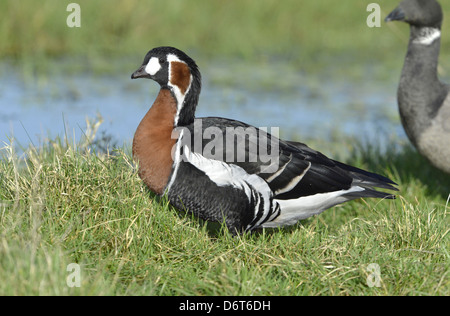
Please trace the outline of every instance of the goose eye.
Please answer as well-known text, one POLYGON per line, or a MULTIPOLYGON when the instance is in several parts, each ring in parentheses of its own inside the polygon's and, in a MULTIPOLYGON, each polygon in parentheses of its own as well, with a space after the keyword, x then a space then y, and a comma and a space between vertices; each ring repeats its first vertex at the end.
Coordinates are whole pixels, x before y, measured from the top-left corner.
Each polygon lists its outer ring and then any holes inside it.
POLYGON ((160 64, 164 64, 165 62, 166 61, 162 58, 159 58, 159 62, 160 64))

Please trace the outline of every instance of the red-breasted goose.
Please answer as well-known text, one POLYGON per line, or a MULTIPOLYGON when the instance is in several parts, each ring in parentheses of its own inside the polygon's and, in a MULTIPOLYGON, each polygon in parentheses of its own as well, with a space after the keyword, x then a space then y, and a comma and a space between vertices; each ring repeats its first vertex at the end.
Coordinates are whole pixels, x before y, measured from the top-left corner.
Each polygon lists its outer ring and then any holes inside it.
POLYGON ((399 110, 402 123, 408 137, 421 154, 429 160, 433 165, 446 173, 450 174, 450 86, 441 82, 438 77, 437 70, 441 39, 441 30, 443 15, 440 4, 434 0, 403 0, 399 6, 386 17, 386 21, 404 21, 410 25, 410 37, 404 65, 401 76, 397 94, 399 110))
POLYGON ((133 142, 133 158, 139 162, 139 175, 151 191, 159 195, 167 194, 170 203, 178 209, 186 210, 205 220, 225 223, 232 234, 240 233, 260 228, 291 225, 302 219, 318 214, 335 205, 361 197, 394 198, 393 195, 375 190, 375 187, 396 190, 395 183, 385 177, 335 161, 301 143, 281 140, 263 130, 235 120, 216 117, 194 118, 201 88, 201 75, 195 62, 183 52, 173 47, 158 47, 149 51, 139 69, 130 78, 149 78, 159 83, 161 88, 154 103, 137 128, 133 142))

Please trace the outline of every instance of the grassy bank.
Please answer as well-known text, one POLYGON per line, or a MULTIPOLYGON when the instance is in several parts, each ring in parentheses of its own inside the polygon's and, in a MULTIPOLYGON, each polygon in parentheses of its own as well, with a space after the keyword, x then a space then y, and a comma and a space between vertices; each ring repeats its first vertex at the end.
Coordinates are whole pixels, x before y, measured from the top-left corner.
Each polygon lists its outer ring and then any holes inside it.
POLYGON ((408 146, 381 155, 376 148, 356 149, 347 162, 385 174, 399 183, 400 192, 396 201, 360 200, 336 207, 295 227, 232 238, 217 227, 205 225, 187 215, 180 215, 163 200, 155 198, 147 191, 134 170, 127 150, 118 150, 113 155, 95 154, 87 143, 69 146, 60 141, 54 141, 46 148, 28 151, 26 160, 17 156, 9 145, 1 149, 0 176, 0 294, 23 295, 83 294, 90 295, 142 295, 301 295, 450 295, 450 254, 448 206, 447 198, 450 191, 450 180, 432 168, 408 146), (72 270, 66 271, 69 263, 78 263, 81 269, 80 287, 68 287, 67 280, 72 270), (367 280, 373 273, 368 264, 377 264, 380 270, 379 287, 369 287, 367 280))
MULTIPOLYGON (((40 149, 29 149, 24 157, 14 152, 14 146, 6 145, 0 149, 0 295, 78 295, 302 295, 450 295, 449 178, 433 168, 407 144, 389 146, 385 153, 375 147, 354 145, 351 140, 338 139, 356 149, 344 158, 347 163, 386 175, 399 184, 400 193, 395 201, 359 200, 329 210, 294 227, 232 238, 217 226, 202 223, 188 215, 179 214, 163 200, 148 192, 137 175, 127 148, 119 148, 111 154, 96 152, 100 147, 91 145, 97 127, 94 123, 80 144, 55 139, 40 149), (71 263, 80 264, 80 287, 68 287, 67 279, 72 273, 66 270, 71 263), (370 287, 367 280, 375 273, 368 266, 379 267, 380 287, 370 287)), ((380 29, 369 29, 366 24, 368 1, 321 1, 275 0, 211 1, 152 0, 98 1, 80 0, 82 27, 71 29, 66 26, 68 1, 5 0, 0 2, 0 58, 19 67, 0 66, 8 71, 22 71, 25 75, 50 74, 54 71, 114 71, 126 66, 126 74, 135 69, 149 48, 161 45, 173 45, 188 51, 203 66, 210 60, 242 59, 258 63, 278 62, 278 57, 301 70, 324 73, 333 67, 341 69, 335 80, 365 77, 367 71, 377 71, 381 75, 398 77, 406 49, 408 27, 401 24, 382 25, 380 29)), ((450 33, 443 36, 443 63, 450 53, 450 33)), ((398 3, 384 0, 379 2, 385 16, 398 3)), ((240 81, 220 75, 216 77, 221 86, 240 81)), ((332 148, 314 147, 338 158, 343 154, 332 148)), ((442 3, 448 18, 450 14, 450 4, 442 3)))
MULTIPOLYGON (((196 57, 242 58, 260 61, 281 58, 288 60, 295 66, 312 71, 333 64, 346 67, 355 63, 401 65, 405 53, 408 34, 407 25, 393 23, 388 25, 382 22, 381 28, 369 28, 366 24, 367 15, 366 8, 371 1, 309 1, 287 0, 281 2, 273 0, 213 1, 182 1, 178 0, 158 1, 127 0, 97 1, 81 0, 77 1, 81 8, 81 28, 70 28, 65 24, 69 13, 65 10, 69 1, 47 0, 39 2, 31 0, 16 1, 7 0, 0 2, 1 19, 0 24, 0 58, 11 60, 22 66, 35 70, 48 71, 56 58, 65 57, 69 69, 95 70, 106 71, 117 66, 117 57, 122 62, 136 64, 150 48, 162 45, 172 45, 188 51, 196 57)), ((397 5, 396 1, 379 0, 382 19, 397 5)), ((443 60, 450 55, 450 34, 443 34, 443 60)), ((450 3, 443 4, 446 16, 450 16, 450 3)))

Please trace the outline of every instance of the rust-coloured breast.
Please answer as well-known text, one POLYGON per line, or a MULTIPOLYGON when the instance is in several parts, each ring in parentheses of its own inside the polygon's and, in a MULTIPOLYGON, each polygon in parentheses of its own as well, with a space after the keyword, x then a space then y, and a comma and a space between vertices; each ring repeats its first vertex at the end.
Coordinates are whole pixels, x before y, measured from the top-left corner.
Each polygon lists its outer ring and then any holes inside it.
POLYGON ((176 102, 168 89, 161 89, 154 103, 139 125, 134 136, 132 149, 134 160, 139 161, 139 175, 150 190, 158 194, 163 194, 171 173, 173 162, 171 154, 172 148, 176 143, 176 139, 172 139, 172 133, 174 126, 174 118, 176 114, 176 102))

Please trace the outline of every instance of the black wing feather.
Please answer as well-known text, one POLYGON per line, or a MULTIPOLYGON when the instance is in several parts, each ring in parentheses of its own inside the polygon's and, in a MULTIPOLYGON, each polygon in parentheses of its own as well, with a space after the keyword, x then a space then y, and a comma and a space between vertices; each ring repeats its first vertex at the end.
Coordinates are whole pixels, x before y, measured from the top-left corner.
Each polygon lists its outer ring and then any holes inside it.
POLYGON ((257 174, 268 183, 273 192, 282 191, 274 198, 284 200, 317 194, 349 189, 353 185, 358 185, 365 188, 365 191, 354 193, 360 196, 392 198, 390 194, 374 190, 373 187, 395 190, 395 183, 386 177, 373 173, 330 159, 321 153, 310 148, 305 144, 298 142, 280 140, 270 134, 242 122, 229 119, 213 117, 195 119, 201 121, 201 125, 197 122, 184 127, 190 131, 191 139, 183 139, 184 143, 190 145, 193 152, 203 151, 199 153, 204 155, 204 148, 212 141, 218 140, 203 138, 201 146, 194 144, 195 140, 199 141, 199 135, 204 135, 205 129, 213 127, 217 133, 221 131, 224 150, 213 158, 240 166, 249 174, 257 174), (262 172, 268 163, 260 159, 261 148, 259 148, 260 142, 243 134, 244 144, 234 145, 246 151, 242 153, 226 144, 226 128, 254 128, 257 132, 257 139, 266 138, 263 144, 268 147, 266 152, 271 152, 271 140, 278 141, 279 146, 278 159, 278 165, 276 171, 269 173, 262 172), (257 160, 253 161, 250 159, 256 145, 258 151, 257 160), (238 153, 246 155, 244 161, 237 161, 238 153), (233 157, 233 162, 227 161, 227 153, 228 158, 233 157), (290 188, 286 192, 282 188, 290 188))

